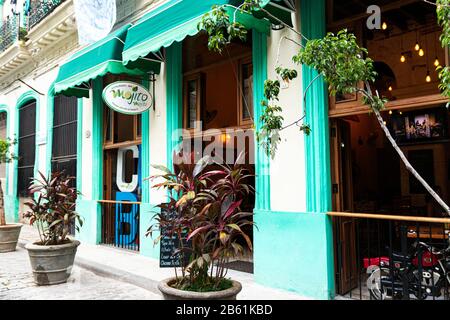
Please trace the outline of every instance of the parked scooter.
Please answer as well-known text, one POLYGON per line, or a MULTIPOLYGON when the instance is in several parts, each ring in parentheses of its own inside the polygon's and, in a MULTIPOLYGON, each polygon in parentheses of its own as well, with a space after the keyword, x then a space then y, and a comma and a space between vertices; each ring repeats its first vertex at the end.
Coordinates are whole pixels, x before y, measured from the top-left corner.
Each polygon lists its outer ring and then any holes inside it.
POLYGON ((417 299, 423 300, 429 297, 440 297, 442 293, 442 288, 450 288, 450 233, 449 235, 449 244, 447 248, 439 250, 425 243, 418 240, 412 245, 412 253, 405 255, 393 252, 392 255, 392 267, 390 257, 384 257, 364 259, 365 266, 369 275, 367 282, 367 286, 372 298, 377 300, 394 299, 403 299, 407 293, 407 299, 412 295, 417 299), (419 263, 419 257, 421 251, 421 263, 419 263))

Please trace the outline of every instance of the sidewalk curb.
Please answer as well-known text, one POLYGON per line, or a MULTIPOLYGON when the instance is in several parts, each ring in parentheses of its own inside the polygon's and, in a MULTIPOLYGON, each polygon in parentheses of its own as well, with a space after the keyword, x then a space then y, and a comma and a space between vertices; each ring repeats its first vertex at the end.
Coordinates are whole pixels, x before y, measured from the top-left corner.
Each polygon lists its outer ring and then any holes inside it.
MULTIPOLYGON (((110 278, 121 281, 126 283, 131 284, 144 289, 161 296, 161 293, 158 288, 158 281, 157 281, 115 268, 110 266, 93 262, 87 259, 84 259, 76 256, 74 264, 82 268, 92 272, 97 275, 110 278)), ((19 239, 18 244, 19 247, 24 248, 28 241, 19 239)))

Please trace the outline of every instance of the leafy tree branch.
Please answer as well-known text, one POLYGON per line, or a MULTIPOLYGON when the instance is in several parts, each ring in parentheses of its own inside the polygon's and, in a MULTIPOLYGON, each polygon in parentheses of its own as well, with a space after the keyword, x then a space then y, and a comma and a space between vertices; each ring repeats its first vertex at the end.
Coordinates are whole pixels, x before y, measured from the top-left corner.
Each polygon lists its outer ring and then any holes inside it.
MULTIPOLYGON (((240 11, 250 14, 256 10, 262 10, 301 37, 305 44, 298 43, 292 39, 286 38, 299 45, 300 49, 297 54, 292 58, 294 63, 311 67, 319 73, 306 88, 304 99, 313 82, 322 77, 328 85, 330 95, 359 93, 363 94, 363 103, 368 106, 375 115, 385 134, 407 168, 446 211, 450 216, 450 208, 416 171, 409 162, 391 135, 382 118, 380 111, 384 109, 388 99, 379 97, 378 93, 373 94, 369 84, 374 82, 377 75, 374 69, 373 60, 368 57, 368 51, 357 44, 356 36, 343 29, 336 34, 328 33, 324 38, 309 40, 297 31, 271 15, 260 6, 259 0, 246 0, 235 12, 240 11), (362 82, 365 88, 359 87, 362 82)), ((283 127, 284 119, 282 115, 283 107, 279 105, 279 97, 281 85, 281 81, 290 82, 298 76, 296 70, 285 68, 279 65, 279 53, 283 37, 279 42, 276 69, 277 80, 267 79, 264 84, 264 95, 265 99, 261 101, 262 113, 260 118, 261 126, 256 133, 258 142, 273 159, 281 139, 279 132, 296 124, 306 134, 310 133, 311 129, 309 125, 303 122, 305 114, 296 121, 283 127)), ((231 21, 224 6, 215 6, 210 14, 205 15, 198 27, 205 30, 208 35, 208 45, 209 49, 220 53, 225 46, 234 40, 246 41, 247 33, 245 26, 236 21, 236 13, 231 21)), ((450 46, 450 0, 439 0, 435 3, 437 7, 438 23, 443 27, 443 33, 440 38, 443 46, 450 46)), ((450 67, 441 67, 440 74, 440 88, 443 95, 450 98, 450 67)))

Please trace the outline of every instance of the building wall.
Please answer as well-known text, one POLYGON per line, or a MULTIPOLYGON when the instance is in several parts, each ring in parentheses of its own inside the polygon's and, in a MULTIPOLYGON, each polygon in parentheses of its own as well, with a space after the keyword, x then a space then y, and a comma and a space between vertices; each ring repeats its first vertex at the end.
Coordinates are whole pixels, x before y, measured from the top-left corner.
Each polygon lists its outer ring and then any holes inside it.
MULTIPOLYGON (((281 142, 278 148, 275 158, 270 161, 271 209, 275 211, 298 212, 304 212, 306 209, 306 191, 305 168, 304 145, 304 134, 294 125, 281 132, 281 142)), ((298 45, 286 39, 286 37, 294 40, 300 43, 300 37, 291 30, 285 28, 280 31, 272 31, 267 41, 268 69, 268 76, 271 80, 276 78, 275 67, 280 66, 297 70, 299 76, 287 86, 281 88, 279 105, 283 107, 284 126, 291 124, 303 116, 302 97, 302 82, 301 67, 292 62, 292 57, 298 53, 299 47, 298 45)), ((294 20, 294 28, 299 32, 299 14, 297 13, 294 20)))

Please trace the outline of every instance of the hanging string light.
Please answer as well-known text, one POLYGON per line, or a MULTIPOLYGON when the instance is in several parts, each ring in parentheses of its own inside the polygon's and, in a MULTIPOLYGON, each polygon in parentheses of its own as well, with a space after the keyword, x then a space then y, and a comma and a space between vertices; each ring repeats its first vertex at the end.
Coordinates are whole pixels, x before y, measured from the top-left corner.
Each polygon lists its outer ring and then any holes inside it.
POLYGON ((421 47, 419 50, 419 53, 418 53, 420 57, 423 57, 424 55, 425 54, 423 49, 421 47))
POLYGON ((418 37, 418 32, 416 29, 416 43, 414 49, 415 51, 419 51, 421 48, 419 44, 418 37))
POLYGON ((427 72, 426 81, 427 83, 431 82, 431 78, 429 70, 427 72))
POLYGON ((436 55, 434 63, 435 68, 436 66, 437 68, 440 64, 437 53, 436 40, 436 36, 433 37, 434 46, 434 50, 436 55))
POLYGON ((383 22, 382 25, 382 30, 386 30, 387 28, 388 27, 386 22, 383 22))
MULTIPOLYGON (((431 82, 431 78, 429 68, 428 57, 426 60, 427 70, 427 72, 426 79, 425 79, 427 83, 431 82)), ((426 35, 425 37, 425 43, 426 49, 428 52, 428 43, 426 35)), ((419 54, 420 56, 420 51, 419 54)))
POLYGON ((403 35, 401 35, 401 55, 400 60, 403 64, 406 60, 406 58, 404 54, 403 43, 403 35))

